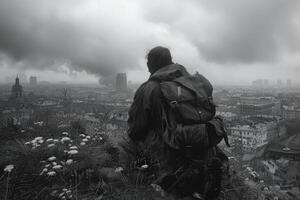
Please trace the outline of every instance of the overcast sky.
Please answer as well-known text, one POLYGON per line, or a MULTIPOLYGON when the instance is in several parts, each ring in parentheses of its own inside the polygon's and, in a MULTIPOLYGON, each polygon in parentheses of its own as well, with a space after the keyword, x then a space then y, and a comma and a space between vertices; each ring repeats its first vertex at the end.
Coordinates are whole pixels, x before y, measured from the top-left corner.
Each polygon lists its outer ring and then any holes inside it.
POLYGON ((206 0, 83 0, 0 0, 0 81, 17 74, 36 75, 42 80, 50 81, 89 82, 97 82, 99 78, 104 82, 111 79, 118 72, 127 72, 129 81, 142 82, 149 77, 146 67, 145 54, 154 46, 161 45, 170 48, 174 61, 184 65, 191 73, 198 71, 207 77, 215 84, 249 84, 252 80, 263 78, 271 81, 291 79, 295 83, 299 83, 300 67, 300 0, 206 0))

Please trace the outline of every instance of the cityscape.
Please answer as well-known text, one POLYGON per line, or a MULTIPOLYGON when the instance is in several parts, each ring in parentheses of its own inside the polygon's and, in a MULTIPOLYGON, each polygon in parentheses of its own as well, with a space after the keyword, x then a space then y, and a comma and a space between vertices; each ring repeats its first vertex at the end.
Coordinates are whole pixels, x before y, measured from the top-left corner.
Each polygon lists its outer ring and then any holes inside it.
POLYGON ((300 200, 300 0, 232 0, 226 1, 208 0, 87 0, 83 1, 63 0, 0 0, 0 200, 300 200))
MULTIPOLYGON (((300 137, 299 133, 300 107, 300 95, 299 88, 293 86, 289 80, 286 85, 281 84, 269 86, 266 81, 254 81, 255 84, 244 87, 216 87, 214 91, 214 100, 217 105, 217 115, 221 115, 225 122, 231 147, 226 147, 225 143, 221 143, 221 147, 229 157, 232 171, 239 174, 248 186, 258 190, 266 195, 278 197, 281 199, 298 196, 300 183, 299 171, 300 161, 300 137)), ((35 135, 37 131, 45 131, 40 134, 44 137, 48 134, 52 135, 61 132, 70 132, 75 123, 82 128, 82 134, 92 137, 99 134, 107 135, 116 145, 126 133, 128 116, 128 110, 133 100, 135 88, 130 88, 127 83, 126 73, 118 73, 115 77, 115 83, 113 87, 85 86, 66 84, 41 84, 36 76, 30 76, 28 83, 22 83, 17 76, 13 85, 1 85, 1 113, 0 117, 1 141, 16 139, 24 139, 35 135)))

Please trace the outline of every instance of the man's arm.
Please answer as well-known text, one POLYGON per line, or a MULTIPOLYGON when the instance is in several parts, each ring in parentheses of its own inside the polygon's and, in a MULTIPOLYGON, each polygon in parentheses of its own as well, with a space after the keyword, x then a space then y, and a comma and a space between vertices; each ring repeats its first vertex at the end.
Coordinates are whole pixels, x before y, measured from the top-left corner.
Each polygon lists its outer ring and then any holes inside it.
POLYGON ((129 127, 127 132, 129 137, 132 141, 136 141, 143 140, 145 137, 145 133, 147 132, 148 126, 147 124, 148 118, 147 110, 144 107, 144 96, 145 84, 144 84, 140 86, 140 87, 136 92, 134 98, 134 100, 129 110, 129 112, 128 127, 129 127))
POLYGON ((146 138, 148 133, 150 130, 157 131, 161 129, 162 117, 162 112, 161 93, 159 83, 154 82, 150 81, 142 85, 137 91, 134 98, 134 101, 129 111, 129 115, 128 124, 129 128, 128 131, 128 135, 132 141, 142 141, 146 138))

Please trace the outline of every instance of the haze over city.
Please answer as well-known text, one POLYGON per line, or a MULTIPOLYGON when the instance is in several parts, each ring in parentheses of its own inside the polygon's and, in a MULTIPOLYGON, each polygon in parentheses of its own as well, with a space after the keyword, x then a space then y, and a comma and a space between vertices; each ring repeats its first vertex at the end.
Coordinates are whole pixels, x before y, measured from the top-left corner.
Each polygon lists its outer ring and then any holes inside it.
POLYGON ((294 200, 300 198, 300 0, 294 0, 145 0, 0 0, 0 199, 11 200, 27 199, 44 200, 115 200, 136 199, 151 200, 155 199, 168 200, 294 200))
POLYGON ((118 1, 104 0, 71 1, 47 0, 36 1, 30 0, 0 0, 0 82, 5 82, 7 78, 14 77, 18 74, 33 75, 37 76, 40 81, 80 83, 98 83, 99 78, 102 83, 111 82, 117 73, 126 72, 129 80, 135 83, 140 83, 148 78, 145 55, 153 47, 159 45, 168 47, 172 53, 174 61, 186 66, 191 73, 198 71, 209 79, 214 84, 237 84, 250 85, 253 80, 260 79, 268 79, 270 83, 275 84, 278 79, 286 80, 291 79, 293 84, 299 84, 298 78, 300 71, 300 41, 299 37, 300 23, 299 0, 271 0, 261 1, 233 0, 225 1, 167 0, 163 1, 129 0, 118 1))

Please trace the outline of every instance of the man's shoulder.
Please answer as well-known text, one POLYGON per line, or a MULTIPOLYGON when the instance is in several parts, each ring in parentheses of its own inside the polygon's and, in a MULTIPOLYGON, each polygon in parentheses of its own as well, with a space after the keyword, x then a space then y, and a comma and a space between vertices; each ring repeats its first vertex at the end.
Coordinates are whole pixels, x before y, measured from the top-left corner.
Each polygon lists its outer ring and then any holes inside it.
POLYGON ((149 80, 145 82, 137 89, 136 94, 137 95, 142 95, 146 97, 150 97, 152 94, 157 92, 160 91, 160 84, 158 82, 151 80, 149 80))

